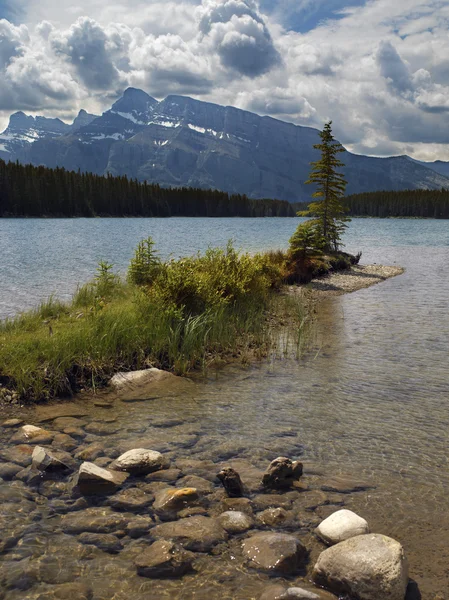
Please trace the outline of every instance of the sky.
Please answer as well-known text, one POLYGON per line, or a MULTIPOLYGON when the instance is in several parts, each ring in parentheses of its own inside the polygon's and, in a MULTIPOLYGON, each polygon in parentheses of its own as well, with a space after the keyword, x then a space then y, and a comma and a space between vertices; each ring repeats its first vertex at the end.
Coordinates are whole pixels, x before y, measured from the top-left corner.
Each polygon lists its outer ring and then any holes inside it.
POLYGON ((335 136, 352 152, 379 156, 407 154, 421 160, 449 160, 449 0, 108 0, 0 0, 0 131, 7 126, 9 115, 15 111, 59 117, 70 122, 81 108, 100 115, 130 86, 140 88, 159 100, 173 93, 245 109, 298 124, 319 128, 331 118, 335 136))

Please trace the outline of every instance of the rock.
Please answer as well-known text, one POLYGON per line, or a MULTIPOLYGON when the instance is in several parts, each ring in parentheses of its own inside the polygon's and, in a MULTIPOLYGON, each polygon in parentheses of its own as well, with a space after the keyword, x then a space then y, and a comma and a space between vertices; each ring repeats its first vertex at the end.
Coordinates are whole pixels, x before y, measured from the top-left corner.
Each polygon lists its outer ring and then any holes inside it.
POLYGON ((242 545, 244 555, 249 559, 251 565, 257 568, 262 569, 272 574, 287 575, 294 575, 303 565, 307 555, 307 551, 303 544, 294 536, 281 533, 273 533, 258 533, 253 535, 244 541, 242 545))
MULTIPOLYGON (((145 476, 145 480, 149 482, 174 482, 178 480, 182 476, 182 472, 178 469, 174 468, 166 469, 160 471, 156 471, 145 476)), ((185 487, 191 487, 189 486, 182 486, 185 487)))
POLYGON ((213 484, 209 481, 201 477, 194 476, 192 475, 188 475, 177 481, 176 485, 185 488, 194 488, 202 494, 209 494, 214 492, 215 488, 213 484))
POLYGON ((127 523, 125 531, 130 537, 134 539, 139 538, 147 534, 154 523, 151 518, 141 517, 137 517, 131 520, 127 523))
POLYGON ((124 530, 127 525, 128 518, 120 514, 112 512, 108 509, 94 508, 90 508, 77 513, 72 513, 62 516, 61 521, 61 528, 64 533, 73 534, 80 534, 84 532, 106 534, 113 533, 120 530, 124 530))
POLYGON ((36 426, 30 425, 24 425, 14 434, 10 441, 11 443, 16 444, 32 444, 36 443, 43 444, 48 444, 52 442, 54 434, 53 433, 36 426))
POLYGON ((315 530, 318 536, 325 542, 330 545, 338 543, 355 536, 369 533, 368 523, 352 511, 345 509, 335 512, 322 522, 315 530))
POLYGON ((70 452, 74 450, 78 447, 78 444, 71 436, 64 433, 57 433, 53 439, 52 446, 55 448, 61 449, 65 451, 70 452))
POLYGON ((153 528, 151 531, 152 536, 156 538, 166 538, 171 539, 182 544, 186 549, 199 552, 208 552, 218 543, 226 541, 227 534, 217 519, 212 518, 199 515, 172 522, 164 523, 153 528))
POLYGON ((270 489, 284 489, 292 486, 293 482, 298 480, 302 475, 303 471, 303 467, 302 463, 290 459, 286 457, 279 457, 272 461, 263 476, 262 481, 263 486, 270 489))
POLYGON ((259 598, 259 600, 278 600, 281 596, 286 590, 285 586, 281 584, 274 584, 267 587, 259 598))
POLYGON ((63 429, 63 433, 70 436, 70 437, 79 440, 85 439, 86 435, 85 431, 81 428, 81 427, 69 426, 63 429))
POLYGON ((198 515, 207 515, 207 511, 204 507, 198 506, 191 506, 193 507, 188 507, 178 512, 176 516, 180 519, 188 517, 190 517, 198 515))
POLYGON ((188 552, 171 541, 163 540, 159 540, 154 543, 137 558, 135 562, 138 575, 151 578, 179 577, 192 570, 192 563, 195 557, 194 553, 188 552))
POLYGON ((361 600, 404 600, 408 582, 408 566, 404 551, 400 543, 388 537, 378 534, 368 534, 354 537, 329 548, 321 553, 315 565, 312 576, 314 581, 317 585, 322 586, 337 594, 347 594, 355 596, 361 600))
POLYGON ((95 442, 91 444, 82 448, 74 455, 76 459, 87 461, 92 461, 99 457, 104 455, 104 445, 99 442, 95 442))
POLYGON ((10 419, 3 422, 2 425, 3 428, 11 428, 16 427, 22 424, 24 420, 12 418, 14 419, 10 419))
POLYGON ((6 481, 13 479, 15 475, 21 471, 23 467, 14 463, 8 462, 0 464, 0 478, 6 481))
POLYGON ((250 529, 254 526, 254 522, 252 518, 244 512, 236 511, 226 511, 219 516, 218 519, 223 528, 229 533, 234 534, 238 533, 242 533, 250 529))
POLYGON ((251 516, 253 515, 253 505, 252 501, 248 498, 224 498, 221 503, 222 508, 223 506, 223 511, 240 511, 245 513, 251 516))
POLYGON ((88 421, 74 417, 59 417, 53 420, 53 427, 58 430, 63 430, 72 427, 76 428, 80 428, 85 426, 88 421))
POLYGON ((22 444, 14 447, 9 447, 2 449, 0 447, 0 459, 6 462, 10 462, 15 463, 23 467, 27 467, 31 464, 32 458, 33 448, 27 445, 22 444))
POLYGON ((336 492, 344 494, 354 493, 360 491, 365 491, 374 487, 374 486, 368 483, 357 480, 347 476, 336 476, 324 483, 321 487, 322 490, 328 492, 336 492))
POLYGON ((79 471, 75 479, 74 484, 83 495, 104 494, 114 493, 128 478, 128 474, 101 468, 90 462, 84 462, 80 467, 79 471))
POLYGON ((218 479, 220 480, 226 492, 229 497, 242 497, 244 494, 243 485, 238 472, 231 468, 228 467, 221 470, 217 475, 218 479))
POLYGON ((130 512, 143 510, 149 507, 153 501, 154 497, 137 488, 129 488, 118 493, 108 498, 107 504, 108 504, 117 510, 132 511, 130 512))
POLYGON ((336 600, 336 597, 324 591, 318 589, 315 591, 308 590, 298 587, 293 587, 286 589, 284 585, 280 584, 274 584, 265 589, 259 600, 332 600, 332 599, 336 600))
POLYGON ((125 471, 133 475, 145 475, 157 471, 169 468, 170 464, 169 460, 163 456, 160 452, 141 448, 129 450, 120 456, 111 464, 110 468, 119 471, 125 471))
POLYGON ((39 471, 44 472, 56 472, 72 470, 74 462, 70 455, 66 455, 67 460, 61 460, 61 453, 58 457, 56 453, 52 453, 40 446, 36 446, 33 451, 32 456, 32 466, 39 471))
POLYGON ((82 417, 88 414, 88 411, 79 407, 74 406, 69 403, 61 404, 61 403, 57 405, 47 406, 37 406, 35 411, 37 419, 40 422, 52 421, 64 417, 82 417))
POLYGON ((269 508, 261 512, 256 514, 257 520, 262 524, 269 527, 276 527, 282 525, 290 520, 291 515, 287 511, 282 508, 278 507, 279 508, 269 508))
POLYGON ((113 424, 104 422, 97 422, 95 421, 90 423, 85 426, 85 431, 91 434, 102 436, 106 436, 111 435, 119 431, 119 427, 113 424))
POLYGON ((96 547, 105 552, 113 554, 119 553, 122 548, 122 545, 120 541, 115 535, 109 534, 102 534, 94 533, 84 532, 78 536, 78 540, 82 543, 88 545, 92 545, 96 547))
POLYGON ((253 497, 253 502, 257 509, 264 510, 270 508, 281 508, 288 509, 291 507, 292 503, 291 499, 285 495, 277 494, 259 494, 253 497))
POLYGON ((168 488, 155 493, 155 500, 153 506, 155 513, 163 520, 170 520, 175 518, 178 512, 188 507, 195 506, 199 500, 199 495, 196 488, 186 488, 176 489, 168 488))
POLYGON ((42 593, 37 596, 35 600, 92 600, 93 595, 92 590, 87 584, 74 582, 72 583, 64 583, 56 586, 52 586, 51 590, 42 593))
POLYGON ((110 383, 116 390, 122 390, 131 387, 150 384, 149 383, 159 382, 168 379, 176 378, 176 376, 166 371, 155 368, 148 369, 130 372, 119 372, 111 378, 110 383))

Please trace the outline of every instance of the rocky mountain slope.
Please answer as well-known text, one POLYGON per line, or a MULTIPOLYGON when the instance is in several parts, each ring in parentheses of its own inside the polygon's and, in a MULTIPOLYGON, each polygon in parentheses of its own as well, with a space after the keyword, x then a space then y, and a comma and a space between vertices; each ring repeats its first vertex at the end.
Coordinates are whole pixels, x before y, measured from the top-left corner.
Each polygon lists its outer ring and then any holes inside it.
MULTIPOLYGON (((82 111, 70 126, 57 119, 27 117, 23 112, 14 114, 6 131, 0 135, 0 158, 46 166, 93 172, 99 174, 125 175, 143 181, 157 182, 164 186, 189 186, 218 189, 232 193, 246 194, 252 198, 275 198, 296 201, 307 200, 313 191, 313 187, 304 184, 310 171, 310 162, 317 159, 318 153, 312 146, 319 141, 317 130, 288 123, 235 108, 212 104, 187 97, 171 95, 159 102, 141 90, 129 88, 111 108, 98 117, 82 111)), ((449 187, 449 172, 413 160, 406 156, 383 158, 366 157, 347 152, 341 157, 345 163, 344 171, 348 182, 347 193, 367 191, 449 187)))

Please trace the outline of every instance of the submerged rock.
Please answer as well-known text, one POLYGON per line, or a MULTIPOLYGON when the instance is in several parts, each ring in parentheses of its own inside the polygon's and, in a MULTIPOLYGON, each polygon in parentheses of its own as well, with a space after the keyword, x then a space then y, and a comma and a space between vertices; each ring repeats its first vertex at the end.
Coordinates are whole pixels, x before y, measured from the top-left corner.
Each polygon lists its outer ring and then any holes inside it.
POLYGON ((154 497, 152 494, 146 494, 143 490, 136 488, 130 488, 119 492, 108 498, 107 503, 115 509, 117 510, 130 511, 132 512, 147 509, 153 501, 154 497))
POLYGON ((336 511, 319 524, 315 531, 320 538, 329 545, 336 544, 355 536, 369 533, 368 523, 362 518, 355 513, 346 509, 336 511))
POLYGON ((83 495, 104 494, 114 493, 128 478, 128 474, 101 468, 90 462, 84 462, 80 467, 79 471, 74 481, 74 485, 83 495))
POLYGON ((302 476, 303 470, 303 464, 298 461, 293 461, 286 457, 279 457, 272 461, 263 476, 262 483, 264 487, 271 489, 283 489, 289 487, 302 476))
POLYGON ((185 488, 177 489, 167 488, 156 493, 153 508, 156 514, 163 520, 175 519, 177 513, 183 509, 197 505, 199 499, 199 495, 196 488, 185 488))
POLYGON ((208 552, 217 544, 226 540, 228 536, 226 532, 217 519, 203 516, 194 516, 177 521, 165 523, 158 525, 151 530, 151 534, 156 538, 167 538, 179 542, 184 547, 189 550, 200 552, 208 552))
POLYGON ((14 434, 10 441, 14 444, 32 444, 36 443, 43 444, 48 444, 52 442, 54 434, 42 428, 31 425, 24 425, 14 434))
POLYGON ((252 566, 274 574, 289 575, 295 574, 303 565, 307 556, 307 551, 304 545, 295 537, 291 535, 279 533, 258 533, 253 535, 243 542, 242 547, 244 554, 252 566))
POLYGON ((408 582, 408 566, 404 551, 400 543, 388 537, 378 534, 368 534, 354 537, 340 543, 322 552, 319 557, 313 571, 313 579, 315 583, 328 589, 337 594, 347 594, 355 596, 360 600, 404 600, 408 582))
POLYGON ((113 554, 119 553, 122 548, 122 545, 120 541, 115 535, 109 534, 92 533, 88 532, 84 532, 79 535, 78 539, 82 544, 91 545, 96 547, 105 552, 113 554))
POLYGON ((111 469, 118 471, 124 471, 134 475, 145 475, 159 470, 168 469, 170 465, 170 461, 159 452, 152 450, 140 448, 127 451, 116 459, 110 466, 111 469))
POLYGON ((70 534, 80 534, 86 532, 93 533, 106 534, 113 533, 120 530, 124 530, 128 522, 128 518, 121 514, 110 511, 110 509, 92 508, 80 512, 67 514, 62 517, 61 524, 62 532, 70 534))
POLYGON ((187 551, 175 544, 174 542, 165 540, 159 540, 154 543, 137 558, 135 562, 138 575, 151 578, 179 577, 188 572, 193 570, 192 563, 195 557, 193 553, 187 551))
POLYGON ((252 518, 244 512, 236 511, 226 511, 219 516, 218 519, 223 528, 229 533, 235 534, 238 533, 242 533, 250 529, 254 526, 254 522, 252 518))
POLYGON ((235 497, 242 497, 244 493, 243 485, 239 473, 232 468, 226 467, 220 471, 217 475, 218 478, 221 482, 228 496, 232 498, 235 497))
POLYGON ((5 428, 11 428, 16 427, 22 424, 23 422, 23 420, 14 418, 6 420, 2 423, 2 427, 5 428))

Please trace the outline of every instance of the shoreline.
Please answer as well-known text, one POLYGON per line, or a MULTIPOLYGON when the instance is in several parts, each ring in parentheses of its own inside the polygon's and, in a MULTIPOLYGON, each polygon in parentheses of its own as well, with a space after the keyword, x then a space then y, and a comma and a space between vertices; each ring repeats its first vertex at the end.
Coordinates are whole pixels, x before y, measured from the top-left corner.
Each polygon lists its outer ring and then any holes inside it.
POLYGON ((294 295, 298 294, 303 295, 310 293, 313 300, 320 301, 330 297, 351 293, 377 284, 404 273, 406 269, 396 266, 388 266, 376 264, 364 265, 352 265, 348 270, 332 272, 322 276, 315 278, 307 285, 293 286, 287 286, 287 293, 294 295))

